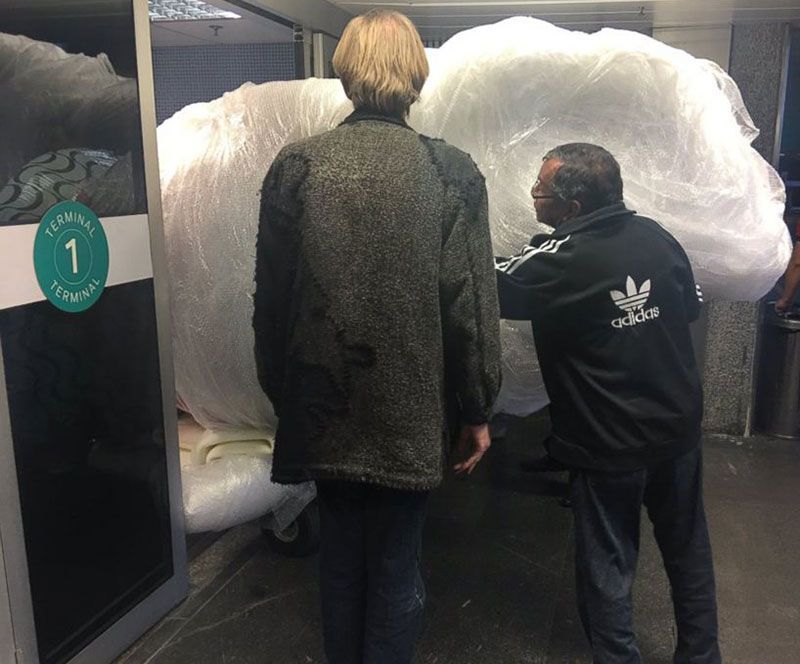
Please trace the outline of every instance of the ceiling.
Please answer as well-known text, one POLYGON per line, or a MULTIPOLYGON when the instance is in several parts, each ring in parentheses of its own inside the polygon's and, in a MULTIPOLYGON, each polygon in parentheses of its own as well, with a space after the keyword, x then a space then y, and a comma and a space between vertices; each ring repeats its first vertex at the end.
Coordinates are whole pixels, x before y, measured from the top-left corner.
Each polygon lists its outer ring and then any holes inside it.
POLYGON ((363 13, 371 8, 395 9, 408 15, 416 24, 423 38, 427 40, 442 40, 461 30, 477 25, 495 22, 514 15, 530 15, 573 29, 591 30, 606 26, 648 31, 653 27, 680 27, 700 25, 722 25, 730 23, 774 20, 783 21, 800 21, 800 0, 571 0, 552 1, 534 0, 507 1, 467 0, 416 0, 401 2, 394 0, 329 0, 351 14, 363 13))
MULTIPOLYGON (((443 41, 459 31, 478 25, 491 23, 516 15, 530 15, 568 28, 590 31, 607 26, 648 32, 654 27, 679 27, 765 21, 800 21, 800 0, 563 0, 559 1, 527 0, 413 0, 404 2, 395 0, 327 0, 352 14, 360 14, 372 8, 396 9, 408 15, 416 24, 424 40, 435 43, 443 41)), ((153 46, 185 46, 230 43, 257 43, 288 42, 292 40, 292 29, 248 10, 246 3, 239 0, 234 4, 221 0, 205 0, 211 5, 240 14, 241 19, 229 19, 178 21, 163 21, 152 24, 153 46)))
POLYGON ((241 18, 222 18, 210 20, 199 20, 163 21, 151 22, 151 38, 153 47, 182 46, 194 46, 218 44, 237 44, 291 42, 293 38, 293 32, 291 28, 271 20, 257 13, 248 11, 237 3, 236 5, 219 0, 206 0, 207 4, 238 14, 241 18))
POLYGON ((292 42, 293 34, 291 29, 277 23, 259 17, 255 19, 197 20, 181 22, 160 22, 151 24, 151 38, 153 47, 180 46, 193 46, 219 44, 238 44, 292 42))

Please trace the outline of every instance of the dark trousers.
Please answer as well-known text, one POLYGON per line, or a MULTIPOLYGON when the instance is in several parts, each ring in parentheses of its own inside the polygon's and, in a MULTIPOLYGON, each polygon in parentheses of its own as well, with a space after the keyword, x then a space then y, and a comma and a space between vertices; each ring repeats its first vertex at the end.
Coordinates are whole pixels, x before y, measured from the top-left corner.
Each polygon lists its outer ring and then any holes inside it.
POLYGON ((328 664, 409 664, 412 660, 415 645, 421 626, 425 592, 419 568, 422 530, 428 492, 401 491, 357 483, 339 482, 317 482, 321 530, 320 575, 324 642, 328 664))
POLYGON ((633 631, 631 593, 638 558, 641 506, 646 507, 670 582, 678 635, 674 664, 718 664, 721 660, 718 644, 717 613, 712 555, 702 497, 702 456, 699 448, 683 456, 648 469, 623 473, 576 471, 571 475, 571 497, 575 518, 576 540, 576 580, 579 612, 592 649, 594 664, 638 664, 642 662, 633 631))

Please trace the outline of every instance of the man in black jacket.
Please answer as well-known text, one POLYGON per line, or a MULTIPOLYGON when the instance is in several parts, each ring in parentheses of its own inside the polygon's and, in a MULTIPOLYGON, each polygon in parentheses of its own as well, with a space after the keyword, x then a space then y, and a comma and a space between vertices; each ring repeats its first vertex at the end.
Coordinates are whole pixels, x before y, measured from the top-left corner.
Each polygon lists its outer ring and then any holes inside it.
POLYGON ((638 553, 641 506, 646 506, 671 584, 678 634, 674 662, 682 664, 720 663, 712 556, 702 498, 701 418, 702 390, 690 338, 689 323, 697 318, 702 298, 686 254, 676 240, 657 223, 625 208, 619 164, 603 147, 571 143, 548 152, 531 193, 539 222, 555 227, 555 232, 534 237, 519 255, 496 262, 502 318, 531 321, 544 380, 551 402, 552 433, 545 445, 553 459, 571 469, 570 489, 575 518, 578 605, 583 624, 597 664, 632 664, 642 662, 633 631, 631 594, 638 553))

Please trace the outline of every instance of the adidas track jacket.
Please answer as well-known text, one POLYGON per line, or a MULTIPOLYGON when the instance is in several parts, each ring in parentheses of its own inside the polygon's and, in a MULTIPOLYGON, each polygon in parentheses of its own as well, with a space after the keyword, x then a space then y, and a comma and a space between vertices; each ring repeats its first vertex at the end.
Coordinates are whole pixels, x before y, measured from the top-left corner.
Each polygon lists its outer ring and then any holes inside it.
POLYGON ((702 299, 685 252, 673 237, 652 220, 636 215, 621 203, 561 224, 552 235, 536 235, 517 257, 495 260, 502 318, 531 321, 543 377, 551 402, 552 433, 546 444, 552 456, 573 467, 612 471, 632 470, 678 456, 699 443, 702 412, 702 389, 690 338, 689 323, 697 318, 702 299))

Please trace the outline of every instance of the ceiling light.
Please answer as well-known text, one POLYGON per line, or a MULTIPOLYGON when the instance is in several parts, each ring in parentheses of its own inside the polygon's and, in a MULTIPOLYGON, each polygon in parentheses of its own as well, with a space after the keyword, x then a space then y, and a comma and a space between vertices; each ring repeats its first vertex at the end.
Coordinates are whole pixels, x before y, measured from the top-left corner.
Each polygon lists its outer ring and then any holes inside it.
POLYGON ((237 19, 242 17, 233 12, 220 9, 200 0, 149 0, 149 19, 154 22, 167 21, 212 20, 221 19, 237 19))

